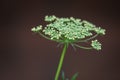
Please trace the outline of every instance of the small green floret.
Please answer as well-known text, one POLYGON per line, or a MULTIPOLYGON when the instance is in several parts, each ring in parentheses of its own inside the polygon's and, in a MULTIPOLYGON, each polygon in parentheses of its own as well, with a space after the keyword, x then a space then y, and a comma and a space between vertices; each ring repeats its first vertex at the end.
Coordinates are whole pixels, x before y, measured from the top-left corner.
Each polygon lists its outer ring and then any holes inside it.
POLYGON ((97 50, 101 50, 101 44, 102 43, 98 42, 98 40, 93 40, 91 44, 92 47, 97 50))
POLYGON ((31 30, 31 31, 36 32, 38 32, 42 30, 42 25, 38 25, 40 26, 33 27, 31 30))
POLYGON ((97 27, 99 28, 95 28, 95 32, 99 34, 105 35, 105 29, 101 29, 101 27, 97 27))
POLYGON ((45 21, 49 21, 50 22, 55 20, 56 18, 57 17, 53 15, 51 16, 45 16, 45 21))

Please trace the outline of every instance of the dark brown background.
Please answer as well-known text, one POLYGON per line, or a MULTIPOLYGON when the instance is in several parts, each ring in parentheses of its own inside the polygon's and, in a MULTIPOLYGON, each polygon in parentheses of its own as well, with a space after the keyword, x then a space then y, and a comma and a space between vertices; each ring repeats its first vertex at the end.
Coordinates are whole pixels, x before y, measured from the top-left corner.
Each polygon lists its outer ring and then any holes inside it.
POLYGON ((81 49, 77 49, 76 53, 70 46, 65 57, 65 60, 63 65, 63 69, 68 77, 70 78, 75 72, 79 72, 79 75, 77 80, 120 80, 120 36, 120 14, 119 10, 120 8, 118 3, 120 3, 114 0, 110 1, 111 0, 88 0, 90 1, 84 0, 85 1, 80 0, 76 1, 77 0, 60 1, 54 0, 38 0, 40 1, 32 0, 3 0, 2 2, 1 0, 1 4, 0 23, 1 21, 0 30, 0 80, 54 80, 54 77, 59 59, 62 48, 57 48, 57 43, 49 41, 34 34, 30 31, 32 27, 33 27, 40 24, 45 24, 43 20, 45 15, 53 15, 53 14, 59 17, 68 17, 72 16, 78 18, 79 18, 90 21, 98 26, 101 26, 107 30, 105 36, 99 37, 99 39, 102 43, 103 44, 103 48, 102 50, 98 52, 94 50, 86 51, 81 49))

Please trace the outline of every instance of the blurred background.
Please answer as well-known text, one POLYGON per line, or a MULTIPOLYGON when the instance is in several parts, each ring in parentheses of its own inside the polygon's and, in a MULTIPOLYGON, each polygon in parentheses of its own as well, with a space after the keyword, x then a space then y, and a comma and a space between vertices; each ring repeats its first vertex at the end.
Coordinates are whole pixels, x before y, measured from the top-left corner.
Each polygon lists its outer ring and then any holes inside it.
POLYGON ((37 0, 1 0, 0 5, 1 3, 0 24, 1 22, 0 29, 0 80, 54 80, 54 76, 56 71, 60 55, 62 48, 60 48, 56 47, 57 43, 47 40, 31 32, 31 28, 40 24, 45 25, 44 18, 45 15, 55 15, 59 17, 69 17, 74 16, 72 17, 83 19, 81 20, 86 20, 91 22, 97 26, 101 26, 103 28, 107 30, 105 36, 102 36, 98 37, 99 41, 103 44, 102 49, 101 51, 89 50, 91 51, 79 49, 78 48, 76 52, 70 46, 65 57, 65 59, 63 65, 63 69, 67 77, 70 78, 74 73, 79 72, 79 76, 78 76, 77 80, 120 80, 120 47, 120 9, 119 2, 116 2, 116 0, 37 0))

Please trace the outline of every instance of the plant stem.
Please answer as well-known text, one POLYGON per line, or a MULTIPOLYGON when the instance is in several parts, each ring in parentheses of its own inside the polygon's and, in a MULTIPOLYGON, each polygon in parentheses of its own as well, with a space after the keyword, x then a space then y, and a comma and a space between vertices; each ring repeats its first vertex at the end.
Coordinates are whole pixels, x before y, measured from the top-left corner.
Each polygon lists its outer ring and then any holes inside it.
POLYGON ((64 47, 62 52, 61 55, 60 59, 57 70, 55 77, 55 80, 58 80, 62 66, 63 64, 64 58, 67 48, 68 45, 66 44, 64 44, 64 47))

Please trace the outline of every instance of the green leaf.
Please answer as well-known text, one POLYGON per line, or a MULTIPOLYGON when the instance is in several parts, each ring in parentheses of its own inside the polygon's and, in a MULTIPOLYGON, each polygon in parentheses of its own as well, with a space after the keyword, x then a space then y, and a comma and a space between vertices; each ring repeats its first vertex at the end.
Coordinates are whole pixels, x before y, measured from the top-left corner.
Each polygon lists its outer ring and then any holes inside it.
POLYGON ((65 75, 63 70, 62 73, 62 80, 65 80, 65 75))
POLYGON ((76 80, 76 79, 78 75, 78 73, 76 73, 72 76, 71 80, 76 80))

